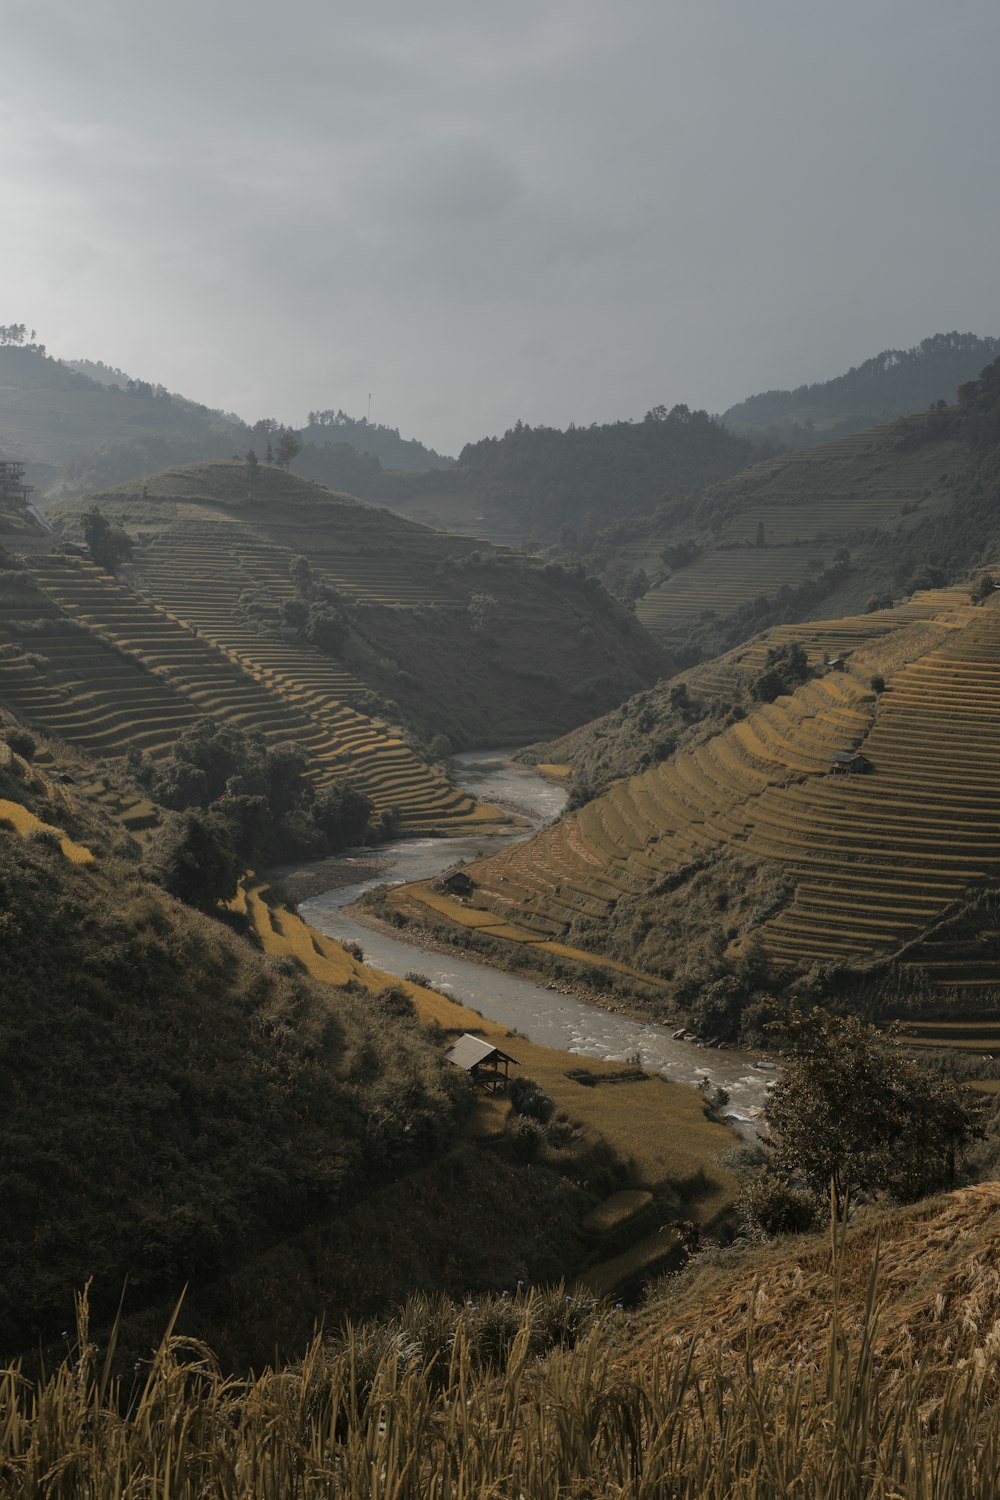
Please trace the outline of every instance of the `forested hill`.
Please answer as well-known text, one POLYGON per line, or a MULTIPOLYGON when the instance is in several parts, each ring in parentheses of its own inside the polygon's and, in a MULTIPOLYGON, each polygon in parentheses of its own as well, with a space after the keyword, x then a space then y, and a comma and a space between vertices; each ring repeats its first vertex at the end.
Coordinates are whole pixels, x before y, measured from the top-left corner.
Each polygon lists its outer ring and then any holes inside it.
POLYGON ((232 455, 237 425, 222 414, 167 392, 163 387, 139 379, 117 386, 95 379, 47 355, 41 346, 27 347, 0 345, 0 450, 29 464, 29 478, 41 496, 54 485, 65 493, 78 493, 99 481, 107 485, 155 471, 172 462, 232 455))
POLYGON ((736 434, 758 438, 767 437, 796 449, 862 430, 891 418, 923 410, 937 401, 954 402, 959 385, 976 377, 984 365, 1000 354, 1000 338, 953 333, 933 335, 909 350, 887 349, 834 379, 788 390, 773 390, 747 398, 723 413, 722 422, 736 434))
POLYGON ((451 468, 454 461, 414 439, 404 439, 397 428, 350 417, 342 409, 309 412, 306 426, 298 433, 304 445, 321 450, 329 446, 349 445, 358 454, 376 459, 383 468, 416 471, 451 468))
MULTIPOLYGON (((170 392, 160 383, 134 378, 121 369, 85 359, 63 361, 49 356, 42 344, 27 344, 0 340, 0 454, 25 462, 37 497, 43 504, 141 479, 177 464, 242 457, 251 447, 264 463, 269 445, 276 447, 283 429, 273 417, 251 423, 170 392)), ((295 432, 301 446, 295 460, 296 471, 307 478, 379 501, 390 473, 401 469, 419 475, 452 468, 454 463, 415 440, 403 439, 396 428, 352 418, 341 410, 311 411, 305 426, 295 432)))
POLYGON ((648 412, 641 422, 626 421, 561 430, 518 423, 501 438, 487 438, 463 448, 459 461, 460 471, 482 505, 518 518, 525 534, 547 542, 555 539, 562 527, 600 529, 630 513, 650 511, 664 495, 698 489, 730 476, 766 454, 750 440, 735 436, 704 412, 678 405, 668 412, 662 405, 648 412))

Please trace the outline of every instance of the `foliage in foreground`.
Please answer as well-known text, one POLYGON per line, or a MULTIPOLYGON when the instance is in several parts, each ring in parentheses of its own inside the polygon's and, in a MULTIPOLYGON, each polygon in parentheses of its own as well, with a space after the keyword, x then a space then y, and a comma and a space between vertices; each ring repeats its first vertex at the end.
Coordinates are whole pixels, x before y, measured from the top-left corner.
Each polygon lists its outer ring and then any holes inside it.
POLYGON ((456 1310, 441 1302, 418 1301, 392 1324, 351 1327, 332 1345, 316 1339, 299 1365, 241 1379, 221 1377, 207 1348, 168 1336, 130 1384, 113 1379, 113 1349, 103 1354, 90 1342, 83 1302, 77 1344, 49 1378, 34 1386, 13 1369, 0 1373, 0 1482, 7 1497, 158 1495, 180 1500, 337 1496, 451 1500, 472 1495, 632 1497, 636 1500, 774 1500, 778 1497, 870 1497, 874 1500, 993 1497, 1000 1477, 1000 1426, 992 1403, 997 1383, 993 1363, 966 1357, 973 1346, 960 1330, 945 1366, 910 1358, 888 1372, 879 1363, 885 1319, 879 1308, 877 1245, 865 1306, 857 1322, 841 1316, 840 1257, 834 1253, 827 1293, 831 1311, 824 1344, 792 1363, 773 1354, 748 1320, 740 1337, 742 1358, 711 1338, 661 1345, 652 1358, 627 1358, 628 1317, 552 1293, 456 1310))

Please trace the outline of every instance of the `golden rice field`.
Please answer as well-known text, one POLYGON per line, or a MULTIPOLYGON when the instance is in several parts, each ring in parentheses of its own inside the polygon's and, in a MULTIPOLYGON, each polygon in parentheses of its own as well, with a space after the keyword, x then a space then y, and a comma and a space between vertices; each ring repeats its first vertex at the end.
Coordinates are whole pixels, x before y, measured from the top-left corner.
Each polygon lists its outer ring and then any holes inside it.
MULTIPOLYGON (((594 1262, 584 1276, 586 1284, 601 1294, 639 1275, 649 1275, 675 1258, 678 1241, 673 1224, 653 1229, 640 1222, 633 1240, 622 1247, 621 1231, 662 1192, 684 1199, 686 1213, 706 1225, 729 1207, 736 1193, 736 1180, 716 1159, 733 1142, 727 1126, 709 1117, 701 1096, 693 1089, 638 1072, 623 1078, 620 1063, 586 1059, 587 1083, 576 1080, 580 1058, 517 1036, 446 995, 415 981, 396 979, 363 963, 336 941, 323 935, 278 901, 267 885, 250 875, 242 884, 232 907, 248 917, 253 936, 266 954, 295 958, 312 977, 332 985, 358 984, 375 994, 392 985, 408 994, 420 1023, 437 1028, 443 1040, 472 1030, 515 1056, 516 1069, 539 1083, 578 1130, 577 1148, 583 1153, 598 1143, 611 1152, 625 1178, 638 1185, 610 1196, 581 1225, 601 1257, 603 1238, 613 1236, 616 1253, 594 1262)), ((469 1133, 479 1138, 502 1129, 503 1115, 495 1100, 483 1099, 468 1124, 469 1133)))
MULTIPOLYGON (((955 590, 924 594, 897 612, 814 625, 803 632, 813 656, 851 649, 844 670, 831 671, 758 708, 711 739, 609 789, 604 795, 540 834, 471 867, 479 889, 463 904, 438 896, 439 913, 451 905, 456 922, 483 921, 483 913, 531 932, 533 941, 560 936, 577 915, 607 920, 620 898, 647 892, 666 877, 678 877, 716 850, 733 850, 753 863, 778 867, 795 882, 792 901, 758 931, 766 953, 779 967, 901 951, 950 911, 971 886, 1000 874, 1000 608, 972 608, 965 593, 955 590), (861 747, 873 770, 868 775, 833 773, 832 755, 861 747), (888 687, 878 697, 869 684, 873 672, 884 673, 888 687)), ((941 986, 970 988, 1000 984, 1000 961, 980 946, 978 958, 955 950, 920 951, 920 962, 941 986)), ((798 627, 774 632, 750 649, 738 669, 753 670, 772 640, 803 634, 798 627)))
POLYGON ((262 734, 270 743, 297 743, 306 753, 319 786, 347 777, 365 792, 378 810, 398 807, 404 829, 414 831, 496 821, 500 816, 449 785, 440 772, 425 764, 385 725, 353 709, 340 692, 335 663, 323 677, 323 657, 307 650, 275 669, 241 659, 240 654, 79 559, 49 554, 32 559, 32 579, 43 596, 39 629, 18 632, 15 615, 0 624, 0 695, 25 721, 97 755, 113 758, 134 747, 155 757, 167 753, 180 731, 206 714, 262 734), (59 625, 65 617, 86 628, 69 634, 59 625))

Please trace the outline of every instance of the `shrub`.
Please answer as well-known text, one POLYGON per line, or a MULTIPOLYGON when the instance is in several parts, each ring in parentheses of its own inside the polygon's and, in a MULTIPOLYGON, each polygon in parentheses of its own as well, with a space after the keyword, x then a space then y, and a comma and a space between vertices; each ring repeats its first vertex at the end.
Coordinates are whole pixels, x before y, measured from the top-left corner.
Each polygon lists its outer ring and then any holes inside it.
POLYGON ((36 742, 30 733, 18 725, 3 732, 3 740, 11 750, 25 760, 30 762, 33 758, 37 748, 36 742))
POLYGON ((512 1113, 531 1118, 543 1124, 547 1123, 552 1117, 555 1111, 555 1100, 537 1083, 527 1076, 518 1076, 510 1083, 508 1091, 512 1113))
POLYGON ((392 985, 376 993, 373 998, 373 1003, 382 1013, 398 1018, 409 1018, 415 1016, 415 1008, 413 1000, 404 988, 400 985, 392 985))
POLYGON ((796 1187, 767 1169, 762 1169, 753 1175, 743 1188, 738 1200, 737 1209, 741 1223, 746 1233, 756 1238, 803 1232, 813 1227, 817 1219, 818 1203, 816 1197, 806 1189, 796 1187))

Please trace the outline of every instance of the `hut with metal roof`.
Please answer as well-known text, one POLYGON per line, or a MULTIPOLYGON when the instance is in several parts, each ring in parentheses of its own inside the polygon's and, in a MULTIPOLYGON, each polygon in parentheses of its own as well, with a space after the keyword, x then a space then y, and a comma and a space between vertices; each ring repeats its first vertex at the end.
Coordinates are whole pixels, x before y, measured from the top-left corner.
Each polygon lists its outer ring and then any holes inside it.
POLYGON ((468 1072, 476 1084, 492 1092, 506 1091, 510 1065, 518 1065, 516 1060, 488 1041, 473 1034, 465 1033, 446 1050, 445 1059, 468 1072))

